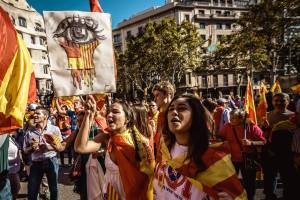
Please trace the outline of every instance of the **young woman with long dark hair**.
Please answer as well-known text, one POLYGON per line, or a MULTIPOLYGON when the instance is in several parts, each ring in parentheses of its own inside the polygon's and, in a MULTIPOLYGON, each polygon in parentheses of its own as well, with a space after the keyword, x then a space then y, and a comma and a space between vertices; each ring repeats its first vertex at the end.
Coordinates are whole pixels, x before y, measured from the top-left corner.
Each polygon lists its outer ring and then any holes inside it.
POLYGON ((193 200, 212 199, 247 199, 246 194, 238 179, 226 148, 222 143, 209 145, 209 137, 210 131, 208 125, 208 116, 207 111, 196 96, 187 94, 174 97, 170 103, 166 111, 164 124, 161 138, 156 161, 154 180, 154 193, 155 199, 188 199, 193 200))

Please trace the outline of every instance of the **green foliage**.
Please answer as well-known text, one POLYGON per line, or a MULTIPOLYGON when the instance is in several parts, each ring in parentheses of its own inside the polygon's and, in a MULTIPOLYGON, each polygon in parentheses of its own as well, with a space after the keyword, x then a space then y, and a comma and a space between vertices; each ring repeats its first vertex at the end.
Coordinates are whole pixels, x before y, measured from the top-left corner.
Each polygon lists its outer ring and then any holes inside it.
POLYGON ((178 26, 175 20, 169 18, 165 18, 160 22, 155 22, 149 21, 144 28, 143 33, 136 36, 128 38, 126 50, 124 54, 118 56, 119 77, 119 82, 124 84, 118 84, 119 87, 123 87, 123 89, 119 89, 119 91, 125 91, 124 87, 134 84, 134 87, 142 92, 150 88, 159 80, 168 80, 178 86, 184 74, 187 69, 194 69, 200 65, 201 46, 203 43, 198 33, 197 28, 193 26, 190 22, 184 22, 178 26))
POLYGON ((223 66, 227 67, 229 66, 239 68, 246 68, 250 74, 253 70, 260 71, 258 70, 269 71, 273 75, 277 69, 284 66, 284 52, 286 51, 287 45, 292 45, 286 42, 286 34, 290 27, 299 22, 295 16, 299 15, 299 0, 263 0, 262 3, 251 6, 249 12, 243 13, 237 23, 239 30, 226 38, 224 42, 216 52, 210 58, 213 62, 213 64, 221 67, 223 66))

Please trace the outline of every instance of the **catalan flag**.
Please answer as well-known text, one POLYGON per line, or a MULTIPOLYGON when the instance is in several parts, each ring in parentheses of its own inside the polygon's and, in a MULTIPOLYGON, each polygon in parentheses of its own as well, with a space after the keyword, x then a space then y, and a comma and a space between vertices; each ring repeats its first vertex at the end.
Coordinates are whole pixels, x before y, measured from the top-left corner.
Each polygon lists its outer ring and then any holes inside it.
MULTIPOLYGON (((186 159, 186 155, 178 155, 173 159, 169 150, 164 141, 164 137, 161 137, 160 144, 157 155, 156 162, 156 167, 160 164, 165 163, 170 166, 174 169, 178 170, 182 175, 186 176, 193 186, 206 193, 211 197, 218 199, 218 194, 220 191, 228 193, 234 200, 243 200, 247 199, 246 191, 244 189, 239 180, 233 165, 231 161, 230 150, 226 143, 219 143, 211 144, 204 154, 202 156, 202 161, 205 167, 204 169, 198 171, 196 163, 190 159, 186 159)), ((156 179, 157 177, 156 171, 154 175, 156 179)))
POLYGON ((18 128, 22 127, 27 103, 29 98, 32 102, 36 96, 35 90, 36 91, 32 65, 30 55, 21 37, 16 32, 8 14, 0 7, 0 55, 0 134, 6 133, 18 128))
POLYGON ((271 87, 270 91, 273 93, 281 93, 282 92, 279 80, 276 80, 272 87, 271 87))
POLYGON ((257 107, 257 116, 260 121, 264 120, 265 118, 266 120, 266 116, 268 105, 266 99, 266 94, 267 90, 266 87, 262 81, 260 84, 259 95, 260 95, 259 99, 259 103, 257 107))
POLYGON ((257 124, 256 113, 253 94, 253 89, 251 81, 249 77, 248 78, 248 82, 245 97, 244 109, 248 116, 247 119, 249 119, 252 123, 257 124))
POLYGON ((298 84, 291 87, 291 88, 293 92, 300 93, 300 83, 298 84))

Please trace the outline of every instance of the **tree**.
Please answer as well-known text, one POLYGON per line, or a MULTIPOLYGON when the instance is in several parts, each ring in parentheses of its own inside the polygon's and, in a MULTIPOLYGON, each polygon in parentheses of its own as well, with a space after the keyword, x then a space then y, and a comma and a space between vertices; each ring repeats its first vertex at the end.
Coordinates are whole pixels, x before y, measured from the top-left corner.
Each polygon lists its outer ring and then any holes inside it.
POLYGON ((118 85, 123 88, 118 90, 121 91, 127 91, 123 89, 130 85, 142 93, 146 95, 147 91, 160 79, 172 81, 171 82, 178 87, 187 69, 195 69, 200 63, 201 47, 203 43, 198 33, 197 28, 193 26, 190 22, 184 22, 177 26, 175 19, 165 18, 160 22, 155 22, 149 21, 144 28, 143 32, 134 37, 127 38, 127 48, 124 54, 118 56, 119 76, 119 82, 124 84, 118 85))
POLYGON ((299 0, 262 0, 261 3, 253 5, 249 7, 249 12, 243 13, 237 23, 239 30, 226 38, 218 50, 213 54, 211 59, 219 66, 223 66, 219 63, 226 63, 232 67, 245 67, 249 75, 251 75, 253 71, 265 70, 270 72, 271 76, 271 81, 274 81, 276 72, 284 66, 284 58, 287 46, 286 37, 287 30, 300 21, 295 16, 299 15, 299 0))

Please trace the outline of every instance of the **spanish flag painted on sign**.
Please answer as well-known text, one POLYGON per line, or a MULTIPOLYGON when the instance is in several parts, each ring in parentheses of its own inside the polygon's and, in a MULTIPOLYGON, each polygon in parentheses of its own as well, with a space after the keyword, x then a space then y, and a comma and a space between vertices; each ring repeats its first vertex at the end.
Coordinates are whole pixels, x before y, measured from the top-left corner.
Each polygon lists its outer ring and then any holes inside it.
POLYGON ((245 97, 244 109, 248 116, 247 119, 251 121, 252 123, 257 124, 256 113, 254 101, 253 90, 252 84, 250 79, 248 76, 248 82, 245 97))
POLYGON ((7 13, 0 7, 0 81, 0 134, 12 131, 17 128, 22 127, 27 103, 35 100, 36 94, 35 79, 33 73, 33 67, 31 61, 30 55, 21 37, 17 33, 7 13))

